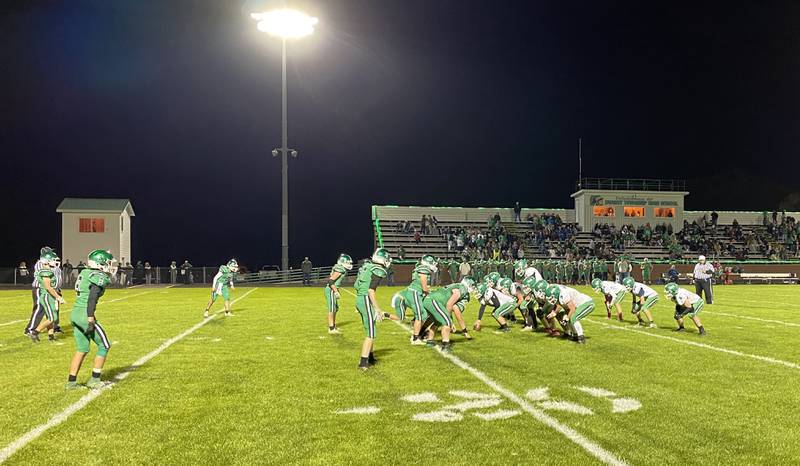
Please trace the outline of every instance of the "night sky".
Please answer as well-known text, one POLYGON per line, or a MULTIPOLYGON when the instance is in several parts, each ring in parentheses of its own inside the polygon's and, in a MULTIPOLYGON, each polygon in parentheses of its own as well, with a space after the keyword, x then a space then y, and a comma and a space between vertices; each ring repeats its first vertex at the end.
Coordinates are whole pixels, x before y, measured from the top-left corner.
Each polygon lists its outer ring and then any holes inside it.
POLYGON ((689 186, 688 209, 771 210, 799 190, 800 90, 800 1, 699 2, 388 0, 249 1, 223 0, 3 1, 0 5, 0 123, 1 267, 33 258, 42 244, 60 246, 59 221, 54 209, 63 197, 129 197, 134 205, 133 250, 135 258, 165 265, 171 259, 215 266, 233 256, 251 268, 280 262, 280 162, 269 153, 280 144, 280 41, 258 31, 247 13, 286 4, 320 18, 315 35, 289 44, 289 141, 301 155, 290 163, 290 254, 294 266, 307 254, 319 265, 330 264, 341 250, 362 258, 372 246, 371 204, 489 206, 569 207, 577 175, 577 139, 582 136, 584 177, 685 178, 689 186))

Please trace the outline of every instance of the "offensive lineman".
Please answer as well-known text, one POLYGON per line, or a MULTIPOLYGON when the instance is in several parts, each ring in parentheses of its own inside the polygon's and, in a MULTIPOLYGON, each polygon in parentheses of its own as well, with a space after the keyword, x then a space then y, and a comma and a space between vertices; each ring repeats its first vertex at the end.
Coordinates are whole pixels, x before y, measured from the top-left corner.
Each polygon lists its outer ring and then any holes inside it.
POLYGON ((554 306, 547 318, 554 318, 558 313, 559 306, 566 312, 561 319, 561 324, 566 329, 571 330, 575 337, 575 341, 580 344, 585 344, 585 339, 581 323, 579 321, 590 314, 594 309, 594 303, 590 297, 572 288, 560 285, 549 285, 546 291, 546 298, 549 303, 554 306))
POLYGON ((218 272, 214 277, 212 283, 212 293, 211 298, 206 307, 203 315, 204 319, 209 317, 209 310, 220 294, 224 299, 224 316, 232 316, 230 296, 230 290, 234 290, 234 276, 238 271, 238 263, 235 259, 231 259, 226 265, 221 265, 218 272))
POLYGON ((431 321, 428 330, 427 340, 429 345, 433 344, 435 333, 435 326, 440 327, 442 339, 441 347, 442 351, 449 352, 451 348, 450 335, 453 328, 453 323, 451 315, 455 313, 458 322, 466 339, 472 339, 469 335, 461 313, 470 297, 470 292, 475 293, 475 281, 467 276, 461 282, 449 285, 432 293, 424 299, 423 304, 431 321))
POLYGON ((705 336, 706 332, 697 314, 701 311, 704 305, 703 299, 698 295, 687 290, 680 288, 677 283, 668 283, 665 287, 665 293, 666 297, 676 303, 674 317, 678 325, 676 332, 684 332, 684 317, 688 316, 694 323, 697 326, 700 336, 705 336))
POLYGON ((632 313, 637 317, 639 325, 645 325, 640 312, 644 312, 649 321, 649 328, 656 328, 651 311, 658 301, 658 295, 656 291, 642 283, 636 282, 633 277, 627 277, 623 280, 623 284, 632 295, 632 313))
POLYGON ((611 307, 615 306, 617 310, 617 318, 621 323, 623 320, 623 313, 621 303, 627 291, 626 287, 616 282, 606 281, 596 278, 591 281, 591 286, 595 292, 602 293, 605 298, 604 302, 607 310, 607 318, 611 320, 611 307))
POLYGON ((392 299, 392 305, 395 310, 397 318, 402 321, 405 316, 406 307, 412 309, 413 315, 413 329, 411 340, 411 345, 422 345, 424 343, 421 337, 421 331, 423 323, 427 318, 426 311, 422 303, 424 299, 431 292, 430 285, 432 276, 438 269, 438 265, 436 259, 431 255, 424 255, 416 265, 412 273, 412 281, 406 289, 396 293, 392 299))

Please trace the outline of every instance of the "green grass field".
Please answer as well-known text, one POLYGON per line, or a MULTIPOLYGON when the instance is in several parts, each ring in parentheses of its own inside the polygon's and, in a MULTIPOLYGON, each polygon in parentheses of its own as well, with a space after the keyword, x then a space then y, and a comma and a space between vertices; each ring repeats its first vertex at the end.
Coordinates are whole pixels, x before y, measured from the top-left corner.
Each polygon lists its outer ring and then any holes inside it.
MULTIPOLYGON (((689 320, 686 334, 674 334, 673 308, 663 298, 654 311, 658 329, 634 327, 626 300, 626 324, 606 320, 602 309, 585 321, 586 345, 518 331, 497 335, 491 317, 469 343, 456 334, 451 358, 430 347, 409 346, 407 329, 388 320, 380 323, 375 347, 379 365, 364 373, 356 369, 363 332, 350 295, 343 292, 339 320, 343 335, 327 335, 324 297, 320 288, 237 288, 234 318, 216 317, 203 326, 201 314, 210 290, 149 288, 108 291, 97 312, 113 343, 104 378, 131 373, 102 392, 67 392, 63 389, 74 344, 68 323, 59 342, 34 344, 21 332, 30 310, 30 291, 0 291, 0 459, 10 464, 404 464, 654 464, 800 464, 800 287, 780 286, 716 287, 717 301, 700 314, 709 335, 701 339, 689 320), (134 370, 131 365, 161 346, 160 351, 134 370), (355 408, 371 408, 372 414, 340 413, 355 408), (29 433, 60 415, 49 428, 29 433)), ((379 288, 379 300, 388 311, 393 288, 379 288)), ((61 320, 67 321, 75 293, 66 292, 68 307, 61 320)), ((471 302, 466 314, 468 323, 474 321, 477 305, 471 302)), ((90 369, 87 361, 78 380, 85 383, 90 369)))

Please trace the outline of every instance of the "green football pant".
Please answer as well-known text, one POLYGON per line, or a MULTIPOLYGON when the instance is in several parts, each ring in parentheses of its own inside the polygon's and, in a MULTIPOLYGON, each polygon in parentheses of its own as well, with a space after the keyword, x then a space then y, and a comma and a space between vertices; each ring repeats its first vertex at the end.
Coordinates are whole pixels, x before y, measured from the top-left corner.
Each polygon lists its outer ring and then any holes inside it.
POLYGON ((397 317, 404 321, 406 308, 412 309, 414 320, 423 321, 427 318, 426 312, 423 304, 423 294, 419 291, 408 288, 395 294, 392 300, 392 305, 395 310, 397 317))
POLYGON ((359 295, 356 299, 356 308, 361 316, 362 322, 366 336, 373 339, 376 338, 376 324, 375 326, 376 316, 375 311, 368 295, 359 295))
POLYGON ((517 306, 517 302, 513 300, 500 305, 492 314, 495 319, 497 319, 502 316, 505 317, 513 313, 514 310, 517 306))
POLYGON ((217 297, 221 295, 225 301, 230 301, 230 296, 229 287, 221 284, 216 286, 212 292, 212 302, 216 301, 217 297))
POLYGON ((675 318, 676 320, 683 317, 687 316, 691 318, 696 316, 702 309, 705 303, 701 300, 698 301, 688 308, 676 305, 676 309, 675 318))
POLYGON ((589 315, 593 311, 595 307, 594 302, 589 301, 578 306, 573 314, 570 319, 570 322, 574 324, 576 322, 584 318, 589 315))
POLYGON ((85 330, 88 326, 88 321, 77 323, 72 320, 73 334, 76 344, 76 351, 82 353, 88 353, 90 349, 90 341, 94 341, 98 348, 97 356, 104 357, 106 356, 111 346, 111 343, 106 333, 99 322, 95 322, 95 330, 87 335, 85 330))
POLYGON ((616 305, 622 301, 626 293, 627 292, 623 290, 616 294, 613 298, 610 304, 612 306, 616 305))
POLYGON ((644 302, 640 305, 639 311, 646 310, 650 310, 659 300, 659 299, 658 295, 652 295, 654 296, 647 297, 644 302))
POLYGON ((335 314, 338 312, 339 307, 338 303, 338 299, 335 294, 335 293, 331 287, 326 285, 324 289, 324 293, 325 295, 328 313, 335 314))
POLYGON ((444 306, 428 296, 423 300, 423 304, 428 316, 432 317, 440 326, 452 326, 453 324, 449 313, 444 306))

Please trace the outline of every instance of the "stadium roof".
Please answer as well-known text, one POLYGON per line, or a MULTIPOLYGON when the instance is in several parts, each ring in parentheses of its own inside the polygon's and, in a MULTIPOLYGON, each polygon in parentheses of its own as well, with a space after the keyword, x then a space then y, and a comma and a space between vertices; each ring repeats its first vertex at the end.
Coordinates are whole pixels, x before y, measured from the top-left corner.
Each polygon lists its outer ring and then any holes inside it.
POLYGON ((131 216, 135 215, 129 199, 97 198, 64 198, 55 211, 59 213, 70 212, 95 212, 118 213, 125 211, 131 216))

